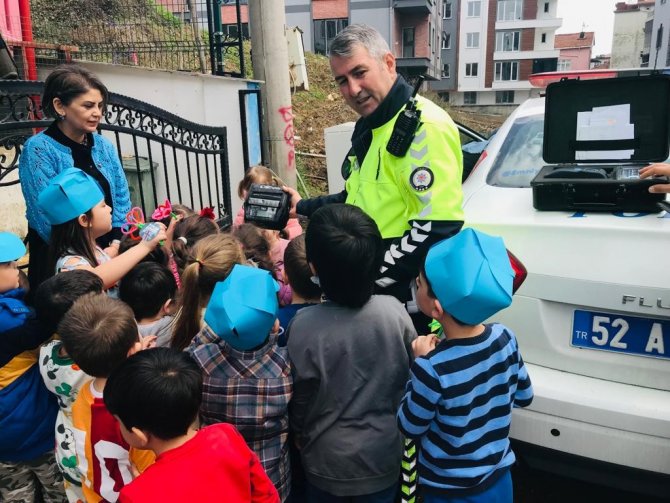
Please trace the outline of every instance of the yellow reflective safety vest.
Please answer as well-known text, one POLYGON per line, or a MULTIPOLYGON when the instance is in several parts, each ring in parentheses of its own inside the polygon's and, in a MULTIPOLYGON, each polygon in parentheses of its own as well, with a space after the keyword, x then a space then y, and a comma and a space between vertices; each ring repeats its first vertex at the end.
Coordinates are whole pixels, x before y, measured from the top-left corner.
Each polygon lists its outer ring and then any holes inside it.
POLYGON ((418 109, 422 111, 421 124, 407 153, 401 159, 392 155, 386 149, 397 115, 381 126, 372 130, 372 142, 360 167, 355 156, 350 157, 351 169, 346 184, 347 197, 346 203, 356 205, 375 220, 384 239, 401 237, 411 226, 411 221, 463 221, 461 181, 462 173, 462 155, 458 130, 446 111, 425 98, 418 96, 418 109))

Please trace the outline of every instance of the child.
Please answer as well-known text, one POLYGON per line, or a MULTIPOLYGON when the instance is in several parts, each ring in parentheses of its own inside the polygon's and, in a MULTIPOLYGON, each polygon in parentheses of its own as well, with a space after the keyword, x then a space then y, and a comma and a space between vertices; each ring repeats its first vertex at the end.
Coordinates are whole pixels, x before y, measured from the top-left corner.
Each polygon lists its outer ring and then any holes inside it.
MULTIPOLYGON (((238 186, 238 195, 241 200, 245 201, 252 184, 276 185, 280 187, 286 185, 268 168, 261 165, 249 167, 238 186)), ((289 241, 302 233, 302 228, 297 218, 290 218, 286 226, 283 230, 284 235, 289 241)), ((237 228, 245 222, 244 217, 244 206, 238 212, 233 222, 233 229, 237 228)))
POLYGON ((116 502, 121 488, 132 480, 131 463, 141 472, 155 459, 151 451, 139 451, 132 448, 122 438, 118 423, 107 410, 103 402, 103 393, 108 375, 128 357, 144 347, 146 340, 140 338, 132 310, 125 304, 104 294, 87 294, 77 300, 63 318, 58 327, 58 331, 67 352, 78 366, 93 379, 83 384, 72 406, 73 434, 77 456, 77 466, 82 482, 82 489, 86 501, 96 503, 101 501, 116 502))
MULTIPOLYGON (((55 425, 56 463, 63 476, 65 490, 68 500, 73 503, 84 500, 77 463, 73 434, 72 419, 72 405, 76 398, 82 384, 91 378, 77 366, 64 349, 62 341, 58 339, 51 341, 40 348, 39 359, 39 369, 44 383, 49 391, 55 395, 58 401, 59 409, 55 425)), ((49 333, 54 333, 60 320, 78 298, 87 293, 103 293, 102 279, 89 270, 75 270, 68 274, 59 274, 48 279, 39 286, 35 298, 36 311, 43 324, 49 328, 49 333)))
MULTIPOLYGON (((282 248, 280 260, 275 261, 272 255, 272 250, 270 242, 268 239, 269 233, 276 232, 262 229, 251 224, 243 224, 232 230, 233 237, 234 235, 241 243, 246 259, 256 266, 271 272, 275 280, 280 283, 279 298, 280 305, 287 305, 291 303, 292 294, 291 287, 284 280, 284 271, 283 250, 282 248)), ((289 241, 281 240, 286 242, 287 245, 289 241)))
POLYGON ((511 304, 513 274, 503 240, 471 229, 465 229, 455 236, 433 246, 428 253, 424 267, 417 279, 417 302, 423 313, 438 320, 444 329, 445 338, 438 343, 432 335, 418 338, 414 346, 415 360, 404 398, 398 412, 398 425, 406 437, 419 439, 421 443, 418 466, 419 482, 426 503, 454 501, 489 502, 512 502, 512 486, 510 468, 515 459, 508 438, 512 406, 529 406, 533 397, 531 383, 519 351, 517 342, 510 330, 498 323, 481 324, 488 318, 511 304))
POLYGON ((356 206, 332 203, 313 213, 306 232, 307 259, 318 277, 326 299, 324 303, 302 310, 296 314, 288 329, 288 349, 292 364, 295 390, 291 410, 291 429, 295 433, 307 481, 306 493, 308 501, 319 501, 339 497, 363 496, 381 502, 394 502, 401 465, 402 441, 396 425, 395 416, 409 372, 412 341, 416 336, 411 320, 403 306, 393 297, 373 294, 376 278, 383 256, 382 239, 375 222, 356 206))
POLYGON ((232 236, 225 234, 218 234, 204 238, 195 244, 183 274, 183 286, 181 292, 180 310, 177 315, 170 345, 173 349, 182 350, 188 346, 195 335, 200 331, 203 312, 216 283, 225 279, 235 264, 245 263, 245 257, 238 242, 232 236))
POLYGON ((47 218, 52 227, 49 242, 50 262, 55 273, 82 268, 91 270, 100 276, 106 289, 111 290, 110 294, 115 295, 114 286, 132 267, 138 263, 158 245, 160 241, 166 239, 165 227, 160 223, 161 230, 149 240, 144 240, 124 253, 112 258, 96 245, 97 238, 106 234, 111 230, 111 208, 106 205, 103 193, 96 181, 78 168, 67 168, 54 178, 40 194, 38 198, 38 205, 47 218))
POLYGON ((176 223, 173 237, 172 248, 173 257, 180 275, 182 274, 188 262, 194 245, 199 241, 205 237, 219 233, 219 228, 212 219, 195 214, 183 218, 176 223))
MULTIPOLYGON (((305 242, 305 235, 300 235, 291 241, 288 246, 285 253, 284 271, 285 279, 291 287, 292 291, 292 303, 286 306, 280 307, 278 316, 280 324, 283 328, 287 328, 289 323, 295 315, 300 309, 320 303, 321 293, 320 287, 312 281, 313 274, 306 257, 305 242)), ((280 345, 285 345, 285 340, 279 340, 280 345)))
POLYGON ((291 372, 286 348, 277 347, 277 284, 266 270, 236 264, 229 276, 214 289, 204 319, 205 325, 188 350, 204 372, 203 404, 200 411, 206 424, 227 422, 236 426, 253 451, 258 455, 265 470, 277 489, 282 500, 286 500, 290 491, 290 469, 288 443, 288 405, 292 392, 291 372))
POLYGON ((33 501, 41 494, 46 502, 65 502, 62 477, 54 461, 54 425, 58 408, 55 398, 45 387, 41 379, 37 362, 37 347, 52 334, 36 319, 34 312, 23 301, 25 291, 19 287, 19 273, 16 262, 27 251, 21 240, 11 233, 1 232, 0 237, 0 479, 0 501, 20 502, 33 501))
POLYGON ((199 428, 198 414, 202 396, 202 375, 199 368, 188 355, 169 348, 158 348, 151 351, 144 351, 130 357, 111 374, 105 387, 104 400, 108 410, 118 419, 124 439, 133 447, 152 450, 156 456, 156 462, 139 477, 121 490, 120 501, 124 503, 155 501, 180 503, 190 501, 210 501, 279 503, 278 495, 258 460, 234 426, 225 423, 199 428))
POLYGON ((156 346, 167 346, 171 340, 174 321, 172 314, 172 307, 177 288, 175 280, 169 269, 161 264, 147 262, 138 264, 121 280, 119 291, 120 299, 132 308, 136 319, 141 336, 156 335, 156 346))

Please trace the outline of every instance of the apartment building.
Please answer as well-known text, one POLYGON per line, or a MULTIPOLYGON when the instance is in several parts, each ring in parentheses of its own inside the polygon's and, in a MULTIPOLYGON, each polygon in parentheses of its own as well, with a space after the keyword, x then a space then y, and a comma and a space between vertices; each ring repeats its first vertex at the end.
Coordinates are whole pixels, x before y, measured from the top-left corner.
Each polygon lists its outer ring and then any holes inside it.
POLYGON ((670 0, 657 0, 654 9, 653 25, 651 33, 649 67, 670 67, 670 0))
MULTIPOLYGON (((456 38, 455 69, 449 68, 449 81, 430 84, 432 88, 438 91, 454 105, 496 105, 519 104, 529 97, 538 95, 539 90, 533 89, 528 80, 528 76, 533 73, 556 70, 559 52, 554 46, 555 32, 561 25, 561 20, 556 17, 557 0, 459 0, 456 23, 448 19, 443 19, 443 31, 456 38)), ((447 56, 442 62, 451 61, 447 56)))
POLYGON ((611 59, 611 68, 634 68, 647 65, 649 57, 649 50, 651 43, 651 26, 653 22, 655 1, 639 0, 635 3, 617 2, 615 6, 611 59))

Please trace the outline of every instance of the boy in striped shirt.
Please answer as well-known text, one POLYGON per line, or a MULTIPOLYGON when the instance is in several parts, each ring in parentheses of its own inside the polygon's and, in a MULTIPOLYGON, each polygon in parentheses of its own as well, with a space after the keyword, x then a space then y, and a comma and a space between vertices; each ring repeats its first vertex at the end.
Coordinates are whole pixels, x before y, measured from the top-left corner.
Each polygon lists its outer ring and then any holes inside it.
POLYGON ((533 394, 531 383, 519 351, 516 339, 510 330, 498 323, 485 324, 481 323, 511 304, 513 272, 502 239, 467 228, 455 236, 433 246, 427 255, 424 266, 417 280, 417 302, 423 313, 439 321, 445 331, 443 340, 431 335, 417 338, 413 345, 416 359, 412 366, 410 379, 398 412, 399 429, 408 437, 416 439, 420 445, 419 466, 419 484, 425 503, 446 502, 509 502, 513 501, 510 468, 515 460, 508 438, 512 406, 526 407, 532 402, 533 394))

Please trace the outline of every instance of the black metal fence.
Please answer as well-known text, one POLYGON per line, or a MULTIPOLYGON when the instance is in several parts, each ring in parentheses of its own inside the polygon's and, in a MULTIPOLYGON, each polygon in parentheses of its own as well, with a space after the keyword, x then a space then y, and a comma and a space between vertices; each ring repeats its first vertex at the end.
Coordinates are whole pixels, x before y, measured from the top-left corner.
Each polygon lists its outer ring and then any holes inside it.
MULTIPOLYGON (((225 227, 231 223, 231 199, 226 128, 205 126, 187 121, 164 110, 132 98, 111 93, 105 115, 98 129, 115 144, 128 179, 133 206, 140 206, 147 215, 167 198, 173 203, 182 203, 197 210, 207 206, 213 206, 220 226, 225 227)), ((16 174, 21 149, 25 141, 40 129, 48 126, 52 120, 43 116, 39 99, 44 88, 41 82, 0 80, 0 188, 20 183, 16 174)))
POLYGON ((246 15, 245 0, 60 0, 55 3, 51 0, 31 0, 31 8, 34 45, 5 38, 24 77, 24 55, 26 50, 34 50, 38 67, 49 67, 71 59, 223 75, 244 76, 245 66, 242 40, 249 27, 242 22, 246 15))

